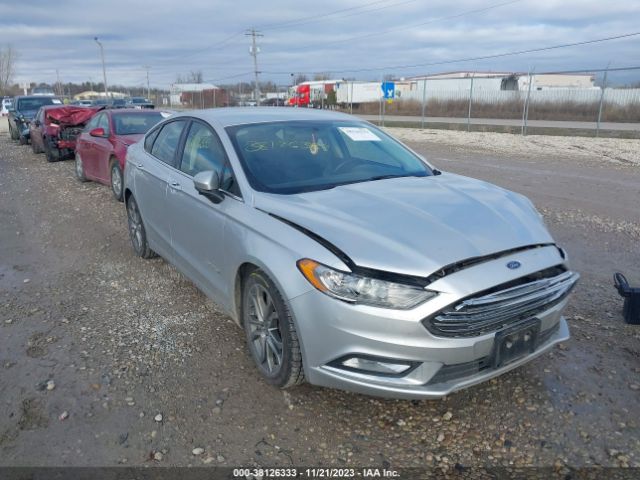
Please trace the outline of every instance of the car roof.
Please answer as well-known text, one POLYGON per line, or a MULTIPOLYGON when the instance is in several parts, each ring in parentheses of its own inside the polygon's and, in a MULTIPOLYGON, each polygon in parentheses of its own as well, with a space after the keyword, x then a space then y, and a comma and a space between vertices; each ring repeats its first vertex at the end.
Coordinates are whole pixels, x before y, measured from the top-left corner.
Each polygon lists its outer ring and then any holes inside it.
POLYGON ((209 122, 216 122, 220 124, 224 127, 245 124, 284 121, 310 120, 341 121, 363 121, 355 117, 344 113, 325 110, 319 110, 307 108, 283 107, 229 107, 183 112, 173 117, 186 116, 196 117, 209 122))
POLYGON ((130 114, 142 114, 157 113, 161 114, 162 110, 148 109, 142 109, 144 110, 133 108, 125 108, 121 109, 106 109, 102 111, 107 112, 111 115, 130 114))

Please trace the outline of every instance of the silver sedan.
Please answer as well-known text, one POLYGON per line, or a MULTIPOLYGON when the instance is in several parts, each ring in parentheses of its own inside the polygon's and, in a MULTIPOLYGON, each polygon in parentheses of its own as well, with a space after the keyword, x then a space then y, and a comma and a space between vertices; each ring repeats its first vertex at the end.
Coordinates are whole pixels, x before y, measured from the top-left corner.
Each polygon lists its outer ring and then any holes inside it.
POLYGON ((435 398, 480 382, 521 365, 570 337, 567 324, 561 313, 579 276, 568 269, 566 252, 556 245, 531 202, 525 197, 484 182, 437 170, 419 155, 373 125, 343 114, 303 109, 237 108, 187 112, 170 117, 146 134, 144 140, 129 148, 125 172, 125 195, 130 235, 135 253, 146 259, 158 254, 179 269, 244 328, 249 351, 265 380, 281 389, 305 382, 395 398, 435 398))

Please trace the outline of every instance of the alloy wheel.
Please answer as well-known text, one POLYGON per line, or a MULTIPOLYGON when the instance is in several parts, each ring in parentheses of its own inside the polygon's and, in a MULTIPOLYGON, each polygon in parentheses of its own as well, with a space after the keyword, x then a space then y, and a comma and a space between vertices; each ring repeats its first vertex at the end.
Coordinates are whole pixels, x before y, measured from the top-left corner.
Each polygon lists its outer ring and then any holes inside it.
POLYGON ((248 314, 250 342, 259 366, 267 375, 274 376, 279 372, 282 366, 283 350, 283 344, 280 329, 280 320, 272 296, 265 287, 259 284, 253 284, 249 292, 249 309, 248 314))
POLYGON ((114 195, 119 199, 121 198, 122 190, 122 177, 121 172, 117 164, 114 164, 111 169, 111 184, 114 195))
POLYGON ((137 252, 142 252, 143 248, 142 220, 136 203, 133 199, 128 202, 127 207, 128 218, 130 238, 131 238, 134 248, 137 252))

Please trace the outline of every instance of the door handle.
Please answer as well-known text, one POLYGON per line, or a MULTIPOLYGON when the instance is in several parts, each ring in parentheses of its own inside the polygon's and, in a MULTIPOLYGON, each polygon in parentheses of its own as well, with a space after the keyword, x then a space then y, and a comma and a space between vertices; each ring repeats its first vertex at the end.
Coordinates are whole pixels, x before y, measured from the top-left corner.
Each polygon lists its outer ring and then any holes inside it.
POLYGON ((136 167, 140 170, 144 171, 145 169, 144 170, 144 165, 142 163, 138 163, 137 165, 136 163, 136 167))
POLYGON ((172 189, 177 190, 181 190, 181 184, 175 181, 169 181, 169 184, 172 189))

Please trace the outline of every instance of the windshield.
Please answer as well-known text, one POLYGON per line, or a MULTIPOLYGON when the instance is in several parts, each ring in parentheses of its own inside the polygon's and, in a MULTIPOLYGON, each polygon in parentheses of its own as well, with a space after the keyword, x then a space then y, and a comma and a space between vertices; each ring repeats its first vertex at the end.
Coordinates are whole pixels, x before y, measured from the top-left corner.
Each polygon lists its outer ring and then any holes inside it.
POLYGON ((273 193, 290 194, 332 188, 339 185, 378 180, 384 178, 433 175, 431 169, 420 159, 409 150, 377 128, 361 122, 327 121, 291 121, 234 126, 226 128, 249 181, 255 190, 273 193))
POLYGON ((144 134, 159 121, 163 119, 161 112, 152 112, 150 113, 139 113, 117 114, 113 114, 113 120, 115 132, 116 135, 121 135, 144 134))
POLYGON ((49 97, 44 97, 40 98, 26 98, 18 99, 17 104, 17 111, 33 111, 38 110, 41 106, 46 105, 50 105, 61 102, 57 99, 55 99, 49 97), (57 100, 57 102, 53 101, 57 100))

